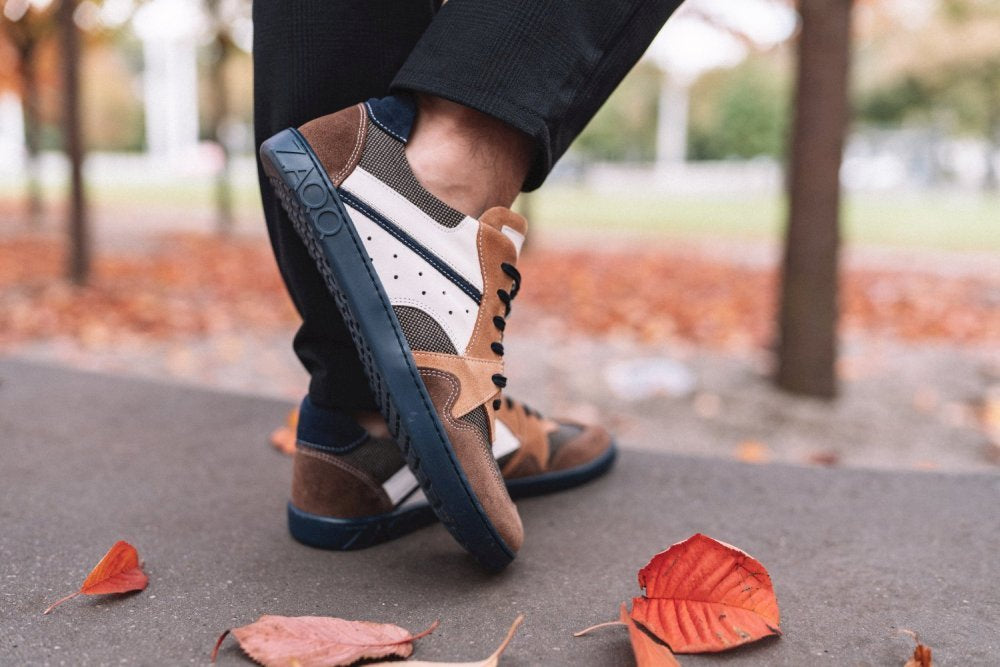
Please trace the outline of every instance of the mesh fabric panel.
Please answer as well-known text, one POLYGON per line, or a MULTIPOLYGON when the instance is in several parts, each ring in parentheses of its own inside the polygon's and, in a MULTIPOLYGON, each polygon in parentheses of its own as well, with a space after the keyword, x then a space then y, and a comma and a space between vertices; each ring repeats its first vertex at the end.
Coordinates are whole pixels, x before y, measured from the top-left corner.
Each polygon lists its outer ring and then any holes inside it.
POLYGON ((406 198, 434 220, 445 227, 454 228, 466 217, 440 200, 428 191, 418 182, 407 161, 403 144, 376 126, 369 126, 364 149, 360 162, 360 166, 406 198))
POLYGON ((434 352, 450 354, 457 354, 455 347, 442 327, 429 315, 418 308, 406 306, 392 306, 411 349, 429 352, 434 352))

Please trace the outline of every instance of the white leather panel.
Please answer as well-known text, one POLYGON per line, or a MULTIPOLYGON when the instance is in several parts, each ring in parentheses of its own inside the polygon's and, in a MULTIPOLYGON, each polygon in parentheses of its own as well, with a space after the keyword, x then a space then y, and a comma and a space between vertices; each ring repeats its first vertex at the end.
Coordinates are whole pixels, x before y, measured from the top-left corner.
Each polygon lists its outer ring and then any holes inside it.
MULTIPOLYGON (((382 486, 394 505, 398 504, 402 498, 406 498, 420 485, 409 468, 403 467, 388 479, 382 486)), ((511 431, 500 421, 496 420, 497 434, 492 447, 494 458, 498 459, 515 451, 520 447, 520 443, 511 431)), ((419 490, 414 496, 422 500, 426 498, 419 490)), ((410 497, 407 502, 411 502, 416 498, 410 497)))
POLYGON ((500 420, 496 418, 495 423, 495 436, 492 449, 495 458, 498 459, 517 450, 520 446, 520 442, 510 429, 500 420))
POLYGON ((398 226, 418 242, 443 261, 482 293, 483 281, 478 249, 479 221, 467 216, 454 228, 448 228, 438 223, 402 195, 359 166, 355 168, 341 186, 398 226))
POLYGON ((472 335, 478 312, 478 307, 475 301, 413 251, 365 215, 347 205, 348 213, 372 261, 392 305, 409 306, 422 310, 440 324, 459 353, 465 352, 472 335))
POLYGON ((518 256, 519 256, 525 239, 525 236, 515 229, 505 225, 502 229, 502 233, 506 235, 514 244, 518 256))

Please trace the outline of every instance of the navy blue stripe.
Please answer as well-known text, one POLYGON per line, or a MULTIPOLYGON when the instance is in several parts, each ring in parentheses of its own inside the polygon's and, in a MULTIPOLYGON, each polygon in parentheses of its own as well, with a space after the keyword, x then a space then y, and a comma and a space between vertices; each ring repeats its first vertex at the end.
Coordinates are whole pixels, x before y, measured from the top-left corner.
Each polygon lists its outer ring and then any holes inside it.
POLYGON ((336 189, 343 202, 370 218, 386 231, 426 261, 433 267, 447 278, 479 305, 483 299, 480 291, 452 268, 391 221, 349 192, 341 188, 336 189))

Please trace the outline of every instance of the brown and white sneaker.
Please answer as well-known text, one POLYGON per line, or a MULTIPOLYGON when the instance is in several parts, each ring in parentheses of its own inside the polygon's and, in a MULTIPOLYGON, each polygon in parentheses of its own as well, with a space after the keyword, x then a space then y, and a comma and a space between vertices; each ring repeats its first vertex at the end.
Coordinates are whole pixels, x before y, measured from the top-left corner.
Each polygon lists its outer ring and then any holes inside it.
POLYGON ((487 568, 500 569, 509 564, 522 544, 523 531, 519 515, 506 489, 492 450, 497 433, 495 415, 504 385, 502 331, 521 280, 515 263, 527 229, 524 218, 502 207, 489 210, 478 220, 460 213, 429 193, 415 178, 403 150, 416 114, 412 99, 395 96, 360 104, 274 135, 260 149, 263 168, 322 273, 353 336, 379 407, 404 457, 437 516, 457 540, 487 568))
MULTIPOLYGON (((287 509, 290 533, 298 540, 312 546, 338 550, 361 549, 400 537, 437 520, 416 479, 408 468, 383 423, 371 422, 356 427, 357 437, 344 438, 344 417, 312 405, 307 397, 303 402, 298 422, 291 498, 287 509), (341 435, 335 441, 329 437, 333 431, 341 435)), ((608 472, 616 456, 616 447, 604 428, 547 419, 515 400, 506 397, 496 414, 497 435, 492 450, 502 468, 505 482, 512 497, 519 498, 564 490, 584 483, 608 472)))

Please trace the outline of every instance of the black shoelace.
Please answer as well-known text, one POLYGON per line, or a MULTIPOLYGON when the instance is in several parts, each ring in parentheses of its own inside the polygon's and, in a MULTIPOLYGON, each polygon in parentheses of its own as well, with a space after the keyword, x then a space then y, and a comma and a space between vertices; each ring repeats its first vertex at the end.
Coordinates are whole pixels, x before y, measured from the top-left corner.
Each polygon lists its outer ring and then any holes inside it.
MULTIPOLYGON (((503 316, 494 316, 493 321, 494 325, 501 333, 501 341, 493 342, 490 348, 499 356, 503 356, 504 352, 502 341, 502 335, 506 326, 506 319, 509 315, 511 310, 511 303, 519 291, 521 282, 521 276, 515 266, 505 262, 501 264, 501 269, 514 281, 510 293, 503 289, 497 289, 497 295, 506 308, 503 316)), ((492 376, 493 383, 501 390, 507 386, 507 379, 504 375, 497 373, 492 376)), ((501 399, 494 399, 493 406, 495 410, 501 408, 501 399)))

